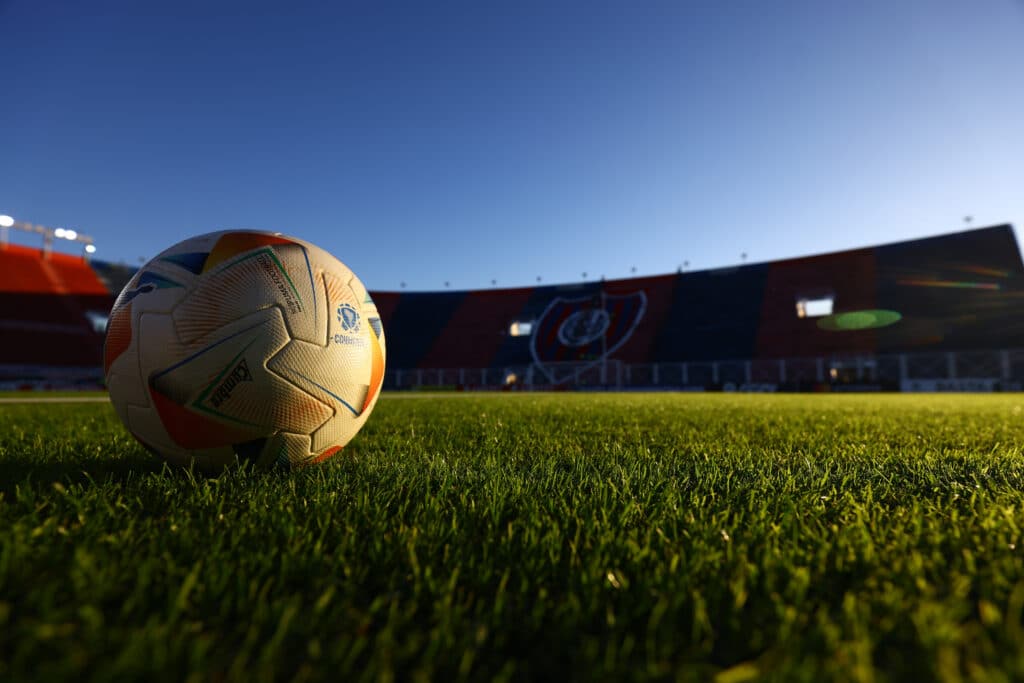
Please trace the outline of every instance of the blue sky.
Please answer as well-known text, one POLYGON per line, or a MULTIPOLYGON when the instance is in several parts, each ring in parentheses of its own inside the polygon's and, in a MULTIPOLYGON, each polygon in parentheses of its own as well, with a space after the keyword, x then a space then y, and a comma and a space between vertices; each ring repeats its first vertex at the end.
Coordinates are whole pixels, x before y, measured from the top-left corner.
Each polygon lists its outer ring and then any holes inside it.
POLYGON ((244 227, 285 231, 317 243, 344 260, 373 290, 463 288, 566 282, 588 276, 669 273, 685 262, 695 269, 774 259, 923 236, 965 227, 1024 221, 1024 6, 1022 0, 817 2, 475 2, 453 3, 327 2, 172 2, 0 0, 0 211, 31 222, 78 229, 96 237, 97 257, 134 263, 191 234, 244 227))

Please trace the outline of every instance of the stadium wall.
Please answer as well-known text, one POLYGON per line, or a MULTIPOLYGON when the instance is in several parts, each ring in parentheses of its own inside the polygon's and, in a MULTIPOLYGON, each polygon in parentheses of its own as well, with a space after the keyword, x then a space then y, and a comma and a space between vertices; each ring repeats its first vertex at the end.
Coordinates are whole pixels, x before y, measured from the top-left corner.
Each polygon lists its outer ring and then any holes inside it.
MULTIPOLYGON (((878 374, 861 372, 863 363, 904 363, 895 357, 909 354, 943 370, 945 377, 957 373, 945 354, 987 354, 981 365, 1005 379, 1024 379, 1024 355, 990 356, 1024 348, 1024 267, 1011 225, 1001 225, 921 239, 801 258, 660 276, 524 288, 431 292, 373 292, 389 340, 386 386, 394 388, 426 384, 491 385, 503 383, 511 373, 538 386, 570 383, 608 386, 641 385, 718 387, 767 377, 777 384, 808 376, 818 382, 841 362, 822 365, 821 359, 855 359, 857 380, 878 374), (832 301, 832 315, 799 317, 797 305, 799 301, 832 301), (516 322, 532 324, 531 335, 514 336, 509 328, 516 322)), ((16 373, 43 367, 62 368, 66 374, 100 368, 103 338, 100 321, 133 269, 57 253, 44 258, 41 251, 9 244, 0 251, 0 367, 16 373)), ((905 367, 888 374, 902 381, 913 379, 914 369, 905 367)))
MULTIPOLYGON (((1024 267, 1011 225, 1000 225, 920 239, 794 259, 670 275, 542 287, 444 292, 373 292, 388 335, 388 386, 408 386, 411 371, 443 368, 490 369, 491 384, 505 369, 535 367, 545 371, 540 382, 559 384, 562 378, 544 369, 609 361, 631 365, 826 358, 1024 349, 1024 267), (798 316, 798 302, 830 300, 834 309, 828 316, 798 316), (514 321, 532 322, 532 336, 511 336, 509 327, 514 321), (607 328, 598 340, 587 343, 588 324, 592 333, 607 328)), ((455 374, 437 375, 437 383, 449 384, 455 374)))

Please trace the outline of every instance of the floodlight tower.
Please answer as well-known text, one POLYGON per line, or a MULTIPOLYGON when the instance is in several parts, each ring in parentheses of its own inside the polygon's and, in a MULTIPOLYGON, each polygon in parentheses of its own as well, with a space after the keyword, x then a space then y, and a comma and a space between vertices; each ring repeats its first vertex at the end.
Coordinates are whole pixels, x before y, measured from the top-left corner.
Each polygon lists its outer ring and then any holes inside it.
POLYGON ((14 226, 14 220, 11 216, 5 215, 0 215, 0 249, 5 249, 8 243, 9 235, 8 235, 10 227, 14 226))
POLYGON ((95 253, 96 249, 93 238, 73 229, 57 228, 53 229, 42 225, 37 225, 27 222, 19 221, 8 215, 0 215, 0 249, 6 249, 9 243, 9 232, 11 228, 28 233, 41 235, 43 242, 43 257, 47 259, 52 252, 54 239, 63 239, 84 244, 83 259, 88 259, 91 254, 95 253))

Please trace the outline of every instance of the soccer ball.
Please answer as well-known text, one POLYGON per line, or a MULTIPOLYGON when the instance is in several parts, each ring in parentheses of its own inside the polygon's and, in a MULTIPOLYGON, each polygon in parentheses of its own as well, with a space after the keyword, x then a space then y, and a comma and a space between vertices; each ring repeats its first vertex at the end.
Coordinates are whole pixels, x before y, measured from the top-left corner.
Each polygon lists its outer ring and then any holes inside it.
POLYGON ((197 236, 172 246, 144 265, 119 294, 110 314, 104 352, 104 374, 113 405, 126 427, 148 450, 174 464, 215 472, 237 462, 292 467, 320 462, 337 453, 355 436, 374 408, 384 378, 385 340, 378 311, 363 285, 351 270, 329 253, 303 240, 268 232, 228 231, 197 236))

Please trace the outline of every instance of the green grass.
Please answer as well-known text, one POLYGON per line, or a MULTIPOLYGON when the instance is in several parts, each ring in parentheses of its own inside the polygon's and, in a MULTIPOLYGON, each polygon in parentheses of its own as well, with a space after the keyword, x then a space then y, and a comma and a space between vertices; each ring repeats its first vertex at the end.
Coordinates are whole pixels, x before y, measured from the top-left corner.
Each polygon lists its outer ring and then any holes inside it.
POLYGON ((211 479, 165 469, 131 440, 107 404, 0 406, 0 680, 112 679, 213 680, 719 680, 1011 680, 1024 678, 1024 396, 770 396, 620 395, 385 396, 361 434, 340 456, 323 467, 284 476, 242 471, 211 479))

